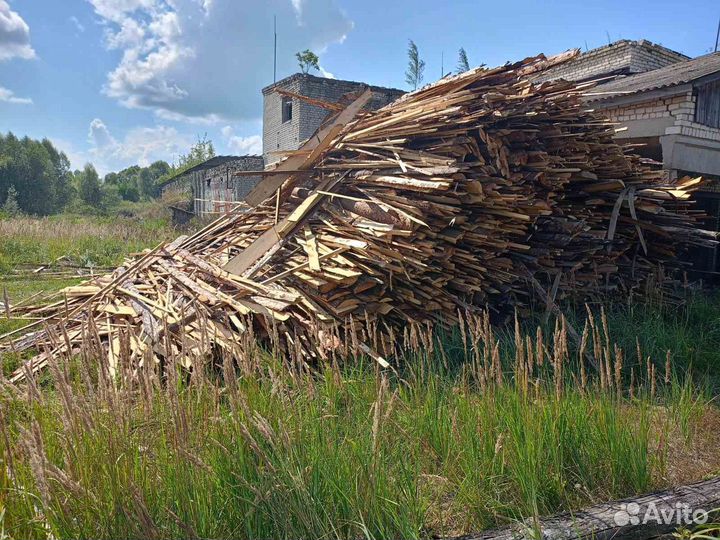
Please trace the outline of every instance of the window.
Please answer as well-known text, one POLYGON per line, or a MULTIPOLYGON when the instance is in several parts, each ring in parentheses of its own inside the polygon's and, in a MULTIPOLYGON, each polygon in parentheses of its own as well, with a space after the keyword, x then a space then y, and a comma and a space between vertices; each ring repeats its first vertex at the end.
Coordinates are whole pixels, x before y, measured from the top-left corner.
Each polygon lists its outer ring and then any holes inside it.
POLYGON ((716 81, 698 87, 697 92, 695 115, 695 121, 700 124, 715 128, 720 128, 720 81, 716 81))
POLYGON ((292 120, 292 99, 288 97, 282 97, 282 122, 284 123, 288 122, 292 120))

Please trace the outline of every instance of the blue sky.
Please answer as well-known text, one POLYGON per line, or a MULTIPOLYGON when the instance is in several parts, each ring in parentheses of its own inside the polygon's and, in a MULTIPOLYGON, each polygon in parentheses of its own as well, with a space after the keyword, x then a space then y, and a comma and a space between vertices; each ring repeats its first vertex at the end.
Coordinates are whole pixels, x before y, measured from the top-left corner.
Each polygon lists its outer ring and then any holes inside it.
POLYGON ((704 0, 682 2, 659 0, 593 2, 509 0, 501 2, 422 0, 409 1, 285 0, 0 0, 0 131, 50 139, 68 154, 75 168, 92 161, 103 174, 138 162, 144 165, 156 159, 172 160, 206 132, 220 154, 261 152, 261 87, 272 82, 272 15, 278 17, 278 79, 296 71, 294 52, 307 48, 318 52, 324 73, 340 78, 404 88, 407 41, 414 39, 426 64, 426 82, 439 78, 443 54, 446 72, 455 67, 459 46, 466 48, 471 64, 495 65, 543 52, 550 55, 573 47, 593 48, 618 39, 647 39, 694 57, 712 51, 720 12, 720 2, 704 0))

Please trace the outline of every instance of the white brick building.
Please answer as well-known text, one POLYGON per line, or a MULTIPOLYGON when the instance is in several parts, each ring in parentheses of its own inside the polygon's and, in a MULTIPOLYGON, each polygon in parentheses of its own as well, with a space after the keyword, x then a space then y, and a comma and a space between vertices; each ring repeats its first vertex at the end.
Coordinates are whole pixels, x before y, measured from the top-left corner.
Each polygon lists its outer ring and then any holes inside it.
MULTIPOLYGON (((351 99, 352 95, 367 88, 366 84, 357 82, 319 77, 307 74, 296 73, 263 89, 263 155, 266 165, 274 162, 282 157, 282 152, 297 149, 303 141, 312 136, 329 114, 328 110, 311 104, 305 101, 285 95, 281 91, 287 91, 325 102, 336 103, 351 99)), ((365 108, 369 110, 376 110, 399 98, 404 92, 398 89, 370 86, 373 96, 365 108)))
POLYGON ((595 96, 590 96, 589 101, 595 108, 600 109, 626 129, 617 133, 617 138, 627 142, 644 144, 638 151, 662 162, 670 177, 687 174, 701 175, 711 178, 720 179, 720 53, 713 53, 644 73, 618 79, 598 87, 595 96))

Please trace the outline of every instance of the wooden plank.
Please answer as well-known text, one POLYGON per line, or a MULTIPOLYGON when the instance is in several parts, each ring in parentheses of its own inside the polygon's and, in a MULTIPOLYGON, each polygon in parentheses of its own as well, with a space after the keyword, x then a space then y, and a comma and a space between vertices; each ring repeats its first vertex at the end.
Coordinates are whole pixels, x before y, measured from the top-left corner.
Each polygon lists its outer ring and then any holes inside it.
POLYGON ((304 249, 308 256, 310 270, 319 272, 321 269, 316 239, 311 229, 308 225, 305 225, 304 230, 305 241, 304 245, 304 249))

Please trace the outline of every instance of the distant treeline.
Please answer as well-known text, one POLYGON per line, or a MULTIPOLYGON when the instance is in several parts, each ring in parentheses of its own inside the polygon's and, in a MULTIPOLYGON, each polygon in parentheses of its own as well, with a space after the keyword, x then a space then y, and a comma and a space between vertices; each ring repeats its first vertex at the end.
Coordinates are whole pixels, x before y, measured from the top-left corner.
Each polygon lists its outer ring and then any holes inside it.
POLYGON ((148 199, 155 198, 158 194, 158 180, 172 172, 172 168, 166 161, 158 161, 145 168, 138 165, 131 166, 117 173, 113 172, 107 174, 104 178, 104 183, 108 186, 116 186, 118 193, 122 199, 134 202, 144 199, 148 199))
POLYGON ((49 140, 36 141, 26 137, 19 139, 11 133, 4 135, 0 132, 0 205, 4 206, 7 202, 8 196, 15 199, 15 204, 24 212, 31 214, 45 215, 61 211, 74 197, 73 179, 69 161, 66 155, 55 148, 49 140))
POLYGON ((22 213, 37 215, 48 215, 65 211, 80 212, 107 212, 115 209, 124 201, 135 202, 152 199, 159 195, 159 186, 166 180, 188 168, 215 156, 213 144, 205 137, 197 141, 186 154, 179 156, 176 164, 171 165, 161 159, 146 167, 134 165, 117 172, 109 173, 101 180, 93 164, 86 164, 82 170, 72 171, 68 158, 47 139, 39 141, 26 137, 19 139, 11 132, 6 135, 0 134, 0 212, 12 215, 22 213))
POLYGON ((124 200, 135 202, 153 198, 159 196, 162 183, 187 169, 215 156, 215 151, 212 143, 206 136, 197 140, 187 153, 180 155, 176 163, 171 165, 164 161, 156 161, 146 168, 135 165, 116 173, 109 173, 104 178, 104 185, 109 186, 115 186, 120 197, 124 200))

